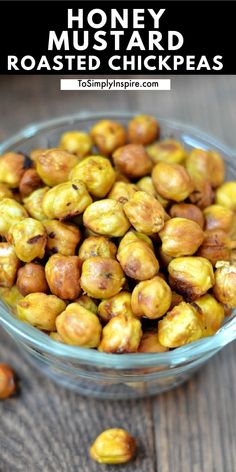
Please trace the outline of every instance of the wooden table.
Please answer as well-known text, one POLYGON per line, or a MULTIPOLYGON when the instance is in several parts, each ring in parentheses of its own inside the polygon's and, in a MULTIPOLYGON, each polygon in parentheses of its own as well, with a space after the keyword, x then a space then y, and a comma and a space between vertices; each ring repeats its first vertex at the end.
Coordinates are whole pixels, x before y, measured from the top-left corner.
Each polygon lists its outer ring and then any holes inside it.
MULTIPOLYGON (((14 367, 21 379, 21 396, 0 403, 0 472, 95 472, 99 471, 146 472, 236 472, 236 343, 230 345, 218 354, 187 383, 173 391, 150 399, 126 402, 111 402, 86 399, 55 385, 28 366, 10 338, 1 331, 0 336, 0 360, 8 362, 14 367), (125 466, 100 466, 90 460, 87 449, 96 435, 105 428, 123 426, 137 437, 139 446, 137 460, 125 466)), ((0 139, 4 139, 28 123, 86 109, 94 110, 111 109, 141 110, 191 123, 217 136, 229 145, 236 147, 236 84, 235 77, 173 77, 171 92, 60 92, 58 77, 34 77, 0 78, 1 123, 0 128, 0 139)))

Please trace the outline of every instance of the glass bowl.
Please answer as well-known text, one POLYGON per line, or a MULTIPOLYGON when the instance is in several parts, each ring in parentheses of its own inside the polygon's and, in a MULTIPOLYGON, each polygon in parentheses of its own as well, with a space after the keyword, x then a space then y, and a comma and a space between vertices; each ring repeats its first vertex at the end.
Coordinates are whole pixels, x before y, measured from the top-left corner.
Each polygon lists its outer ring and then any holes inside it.
MULTIPOLYGON (((165 353, 135 354, 108 354, 89 349, 84 349, 61 344, 56 342, 39 330, 16 319, 7 305, 0 301, 0 322, 2 326, 14 339, 28 360, 57 383, 74 390, 83 395, 112 400, 136 398, 153 395, 173 388, 188 379, 190 375, 228 343, 236 338, 236 318, 232 315, 226 319, 225 323, 215 335, 165 353)), ((124 123, 137 113, 116 112, 96 113, 83 112, 76 115, 64 117, 37 124, 32 124, 0 145, 0 154, 10 149, 27 153, 33 148, 40 148, 55 147, 59 141, 60 135, 67 130, 76 129, 88 130, 96 121, 107 117, 124 123)), ((228 170, 227 178, 236 180, 236 164, 232 151, 215 139, 198 130, 183 124, 160 118, 162 137, 173 137, 183 142, 187 149, 198 147, 217 150, 222 154, 226 162, 228 170)))

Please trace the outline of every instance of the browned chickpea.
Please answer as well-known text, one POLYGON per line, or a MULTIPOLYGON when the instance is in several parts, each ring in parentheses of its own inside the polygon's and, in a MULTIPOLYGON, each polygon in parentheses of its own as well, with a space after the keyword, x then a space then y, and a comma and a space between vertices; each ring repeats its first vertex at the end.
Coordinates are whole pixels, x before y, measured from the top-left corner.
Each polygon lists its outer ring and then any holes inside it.
POLYGON ((81 260, 83 261, 91 257, 99 256, 104 257, 115 258, 117 250, 116 245, 107 238, 106 238, 102 236, 91 236, 84 240, 79 249, 79 253, 78 254, 81 260))
POLYGON ((156 319, 161 317, 167 312, 170 307, 172 298, 171 290, 167 283, 160 277, 157 276, 149 280, 144 281, 137 284, 132 293, 131 302, 131 306, 134 314, 139 317, 146 317, 150 319, 156 319))
POLYGON ((213 203, 214 199, 214 193, 211 186, 210 182, 202 180, 202 181, 195 182, 195 188, 193 192, 189 195, 189 198, 191 202, 192 203, 201 209, 203 209, 209 206, 213 203))
POLYGON ((42 203, 45 196, 49 189, 49 187, 44 187, 36 190, 32 192, 29 196, 24 198, 23 201, 25 207, 31 217, 41 221, 42 221, 47 218, 46 217, 42 207, 42 203))
POLYGON ((159 339, 157 330, 155 331, 148 331, 144 333, 143 334, 138 350, 138 352, 143 353, 159 353, 168 351, 168 348, 161 345, 159 339))
POLYGON ((60 254, 56 254, 50 257, 45 267, 46 280, 52 293, 62 299, 75 300, 79 295, 81 291, 80 282, 80 278, 81 260, 76 256, 65 256, 60 254))
POLYGON ((16 391, 16 384, 14 371, 12 369, 9 365, 2 363, 0 363, 0 400, 2 400, 8 398, 13 395, 16 391))
POLYGON ((216 333, 221 326, 225 316, 223 304, 222 306, 213 296, 209 294, 205 294, 205 295, 195 301, 195 304, 201 309, 202 313, 202 319, 204 327, 204 331, 203 336, 210 336, 216 333))
POLYGON ((196 222, 190 219, 182 218, 176 217, 178 218, 173 218, 166 222, 163 228, 159 233, 159 235, 162 241, 162 250, 167 256, 174 257, 178 257, 191 255, 195 253, 202 243, 204 238, 204 232, 196 222))
POLYGON ((121 291, 121 292, 114 296, 108 299, 102 300, 98 307, 98 313, 102 320, 107 322, 108 321, 114 317, 120 315, 120 314, 124 314, 133 316, 133 313, 131 307, 131 293, 130 293, 126 291, 121 291))
POLYGON ((99 313, 98 312, 98 307, 94 301, 90 297, 86 295, 82 295, 77 299, 75 300, 76 302, 77 303, 91 312, 95 314, 99 313))
POLYGON ((2 183, 0 183, 0 200, 4 198, 13 198, 13 194, 11 190, 10 190, 6 184, 2 183))
POLYGON ((88 192, 84 182, 77 180, 67 182, 57 185, 49 190, 44 196, 42 204, 43 210, 47 218, 52 219, 56 218, 59 219, 66 219, 72 218, 84 212, 85 209, 92 203, 92 199, 88 192))
POLYGON ((151 161, 145 149, 142 145, 136 144, 128 144, 115 150, 112 156, 115 166, 121 173, 131 178, 138 178, 146 175, 151 172, 152 165, 151 161))
POLYGON ((20 181, 19 186, 19 190, 21 194, 22 197, 26 197, 30 195, 33 191, 39 188, 44 186, 43 182, 42 181, 37 173, 35 169, 31 168, 25 171, 20 181))
POLYGON ((164 270, 166 270, 169 264, 173 258, 170 256, 169 256, 163 252, 162 246, 161 245, 158 249, 158 259, 160 263, 161 268, 164 270))
POLYGON ((98 436, 92 445, 89 451, 92 459, 101 464, 121 464, 126 463, 131 460, 134 456, 136 451, 136 442, 134 438, 126 431, 122 429, 117 428, 113 428, 104 431, 98 436))
POLYGON ((213 230, 211 231, 206 231, 204 235, 204 240, 202 244, 199 248, 197 254, 198 255, 207 259, 211 262, 214 267, 218 260, 222 261, 230 261, 231 253, 231 249, 236 246, 236 242, 231 241, 227 234, 221 230, 213 230))
POLYGON ((16 255, 13 246, 6 242, 1 242, 0 245, 0 286, 9 288, 13 286, 16 277, 17 271, 20 266, 20 261, 16 255))
POLYGON ((234 219, 234 213, 231 209, 221 205, 217 204, 213 204, 204 209, 203 214, 205 218, 206 224, 206 230, 222 230, 226 232, 230 232, 232 228, 234 219))
POLYGON ((160 127, 158 121, 154 117, 147 115, 138 115, 129 121, 128 126, 128 138, 131 143, 146 145, 152 143, 154 140, 159 138, 160 132, 160 127))
POLYGON ((31 293, 39 292, 48 293, 49 290, 48 285, 46 280, 44 267, 38 264, 32 263, 28 263, 18 270, 17 279, 16 284, 21 294, 25 296, 31 293))
POLYGON ((154 163, 157 163, 163 161, 170 164, 181 164, 185 160, 186 156, 186 152, 181 143, 172 139, 166 139, 159 142, 153 143, 147 147, 147 151, 151 158, 154 163))
POLYGON ((97 298, 109 298, 115 295, 120 292, 125 282, 125 279, 123 271, 119 263, 115 259, 104 257, 96 256, 98 257, 92 257, 84 261, 82 267, 82 271, 80 283, 82 288, 85 293, 92 297, 97 298))
POLYGON ((152 242, 151 238, 144 234, 133 230, 131 230, 127 232, 120 241, 118 249, 118 253, 122 250, 124 246, 132 242, 136 242, 139 241, 144 242, 154 251, 153 243, 152 242))
POLYGON ((80 346, 84 348, 95 348, 99 345, 102 328, 98 318, 95 314, 77 303, 70 303, 66 308, 56 319, 56 325, 57 331, 62 339, 64 343, 69 345, 80 346))
POLYGON ((170 311, 176 306, 180 304, 180 303, 185 300, 183 300, 183 296, 174 291, 172 291, 172 298, 170 307, 170 311))
POLYGON ((130 224, 123 210, 122 205, 118 202, 114 200, 110 199, 104 199, 92 203, 84 212, 83 217, 83 222, 85 227, 91 230, 95 233, 106 236, 113 237, 119 237, 124 235, 128 231, 130 224))
POLYGON ((101 156, 90 156, 85 158, 73 168, 70 174, 70 180, 79 179, 85 183, 90 194, 97 198, 104 198, 110 190, 115 180, 115 172, 109 160, 101 156))
POLYGON ((155 187, 159 194, 165 198, 169 200, 173 200, 177 202, 180 202, 184 200, 193 192, 194 188, 192 180, 190 176, 186 170, 182 165, 176 164, 170 164, 163 162, 159 162, 161 163, 156 164, 152 172, 152 179, 155 187))
POLYGON ((161 204, 152 196, 146 192, 138 191, 133 196, 124 206, 124 211, 127 217, 134 228, 139 232, 146 234, 150 236, 158 232, 164 225, 165 212, 161 204))
POLYGON ((117 182, 121 182, 130 183, 130 179, 127 179, 129 178, 121 173, 116 169, 115 176, 115 181, 117 182))
POLYGON ((58 148, 49 149, 44 151, 36 157, 36 169, 38 174, 42 180, 45 184, 52 187, 67 181, 69 178, 70 171, 75 167, 78 162, 78 158, 76 156, 58 148))
POLYGON ((169 213, 172 218, 177 217, 189 219, 195 221, 202 229, 204 226, 204 217, 202 211, 195 205, 188 203, 180 203, 172 205, 172 206, 169 211, 169 213))
POLYGON ((218 301, 230 308, 236 308, 236 289, 235 291, 236 283, 236 266, 232 265, 228 262, 223 261, 219 261, 216 265, 215 280, 215 286, 214 284, 213 292, 218 301))
POLYGON ((17 313, 20 320, 30 324, 42 330, 49 331, 55 331, 56 326, 55 324, 56 318, 59 314, 65 310, 66 306, 65 302, 54 295, 48 295, 44 293, 38 292, 29 294, 19 301, 17 305, 17 313))
POLYGON ((53 253, 59 253, 66 256, 71 256, 75 255, 76 248, 81 238, 81 233, 78 227, 73 224, 69 223, 65 223, 57 220, 44 220, 43 224, 46 230, 48 238, 47 241, 47 248, 53 253))
POLYGON ((31 218, 25 218, 25 219, 17 223, 10 228, 9 232, 7 237, 9 242, 13 244, 17 257, 24 262, 31 262, 33 259, 38 258, 42 259, 44 257, 47 238, 46 232, 41 222, 31 218))
POLYGON ((130 200, 130 199, 138 189, 135 184, 128 183, 122 182, 115 182, 109 194, 108 193, 108 198, 111 199, 118 201, 119 203, 123 205, 125 203, 130 200))
POLYGON ((102 339, 100 344, 97 349, 102 352, 113 353, 120 353, 118 354, 126 353, 137 352, 140 342, 142 335, 141 321, 136 318, 125 314, 121 314, 116 316, 109 321, 103 329, 102 334, 102 339))
POLYGON ((223 182, 225 173, 224 164, 222 157, 215 151, 208 151, 201 149, 193 149, 188 156, 186 160, 186 167, 190 175, 195 182, 208 180, 213 188, 220 186, 223 182))
POLYGON ((108 156, 117 148, 124 145, 126 140, 126 133, 124 128, 121 124, 114 122, 110 120, 101 120, 92 127, 91 131, 91 135, 92 139, 99 150, 104 156, 108 156))
POLYGON ((139 280, 146 280, 151 278, 155 276, 159 269, 159 264, 152 249, 144 242, 140 241, 136 241, 125 245, 119 251, 117 257, 126 275, 134 279, 139 280))
POLYGON ((20 153, 12 152, 8 152, 0 157, 0 182, 7 184, 11 188, 17 188, 25 170, 25 163, 26 159, 24 155, 20 153))

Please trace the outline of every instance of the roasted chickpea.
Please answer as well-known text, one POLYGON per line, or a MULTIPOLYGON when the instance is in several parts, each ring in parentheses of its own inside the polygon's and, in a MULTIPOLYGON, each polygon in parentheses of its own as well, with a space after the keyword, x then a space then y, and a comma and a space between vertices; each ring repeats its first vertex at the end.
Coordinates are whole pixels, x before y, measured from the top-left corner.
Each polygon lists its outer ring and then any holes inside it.
POLYGON ((79 253, 78 254, 81 260, 85 260, 91 257, 99 256, 104 257, 115 258, 117 250, 116 245, 107 238, 106 238, 102 236, 92 236, 85 239, 79 249, 79 253))
POLYGON ((65 256, 71 256, 75 255, 76 248, 81 238, 81 233, 78 227, 70 223, 66 223, 56 220, 44 220, 43 224, 46 230, 48 238, 47 241, 47 248, 53 253, 59 253, 65 256))
POLYGON ((6 399, 15 394, 16 390, 16 385, 15 376, 14 372, 11 367, 6 364, 0 363, 0 400, 6 399))
POLYGON ((43 187, 43 183, 38 174, 36 170, 32 168, 26 170, 22 176, 22 177, 19 184, 19 190, 21 194, 22 197, 26 197, 30 195, 32 192, 41 187, 43 187))
POLYGON ((57 148, 48 149, 37 156, 36 161, 36 169, 38 174, 44 183, 50 187, 55 186, 67 181, 69 178, 70 171, 75 167, 78 162, 78 158, 73 154, 71 154, 61 149, 57 148))
POLYGON ((195 253, 202 243, 204 238, 204 233, 200 226, 194 221, 189 219, 176 217, 178 218, 173 218, 166 222, 163 228, 159 233, 159 235, 162 241, 162 250, 167 256, 174 257, 178 257, 191 255, 195 253))
POLYGON ((143 191, 155 197, 157 196, 157 193, 155 188, 151 177, 149 176, 144 176, 146 177, 142 177, 137 183, 136 186, 137 186, 139 190, 143 191))
POLYGON ((75 154, 80 158, 83 158, 89 154, 92 148, 92 142, 91 138, 88 133, 81 131, 69 131, 62 134, 60 141, 60 146, 66 151, 70 153, 75 154))
POLYGON ((16 223, 19 222, 28 216, 26 211, 25 211, 24 207, 14 200, 10 198, 3 198, 0 202, 0 235, 4 237, 6 237, 11 226, 16 223))
POLYGON ((186 160, 186 167, 189 174, 195 182, 208 180, 213 188, 220 186, 223 183, 225 174, 224 163, 222 158, 217 152, 213 151, 206 151, 202 149, 193 149, 189 154, 186 160))
POLYGON ((36 219, 40 221, 42 221, 47 218, 43 210, 42 205, 44 197, 48 191, 50 187, 44 187, 34 191, 27 197, 23 199, 23 201, 24 205, 28 212, 31 217, 36 219))
POLYGON ((57 342, 63 343, 63 341, 61 337, 58 332, 54 331, 56 332, 50 332, 50 335, 49 335, 51 339, 57 342))
POLYGON ((98 312, 98 307, 94 301, 88 296, 87 295, 83 295, 76 299, 76 303, 77 303, 91 312, 95 314, 99 313, 98 312))
POLYGON ((1 242, 0 245, 0 286, 9 288, 13 286, 16 277, 17 271, 20 265, 20 262, 17 256, 13 247, 9 243, 5 242, 1 242))
POLYGON ((8 288, 4 287, 0 287, 0 297, 11 309, 12 313, 17 314, 17 305, 18 303, 23 297, 16 286, 16 285, 11 286, 13 287, 8 288))
POLYGON ((197 254, 198 255, 207 259, 211 262, 214 267, 218 260, 222 261, 229 261, 231 256, 231 248, 236 247, 236 242, 231 241, 227 234, 221 230, 213 230, 211 231, 206 231, 204 235, 204 239, 202 244, 199 248, 197 254))
POLYGON ((138 241, 145 242, 153 251, 154 249, 153 244, 151 238, 144 234, 133 230, 131 230, 127 232, 120 241, 119 247, 118 250, 118 254, 123 248, 123 247, 132 242, 136 242, 138 241))
POLYGON ((206 230, 222 230, 228 233, 232 229, 234 217, 234 213, 231 209, 221 205, 217 204, 212 204, 214 205, 209 206, 203 210, 203 214, 205 219, 206 225, 206 230))
POLYGON ((10 190, 6 184, 2 183, 0 183, 0 200, 4 199, 5 198, 13 198, 13 194, 11 190, 10 190))
POLYGON ((183 300, 183 296, 173 291, 172 292, 172 298, 171 302, 170 309, 171 310, 176 306, 180 304, 180 303, 185 300, 183 300))
POLYGON ((165 212, 161 204, 152 196, 146 192, 138 191, 133 196, 124 206, 124 210, 127 217, 134 228, 139 232, 146 234, 150 236, 158 232, 164 225, 165 212))
POLYGON ((126 431, 122 429, 114 428, 102 432, 96 439, 90 449, 90 455, 95 461, 99 463, 112 464, 120 464, 125 463, 131 460, 135 454, 136 450, 136 443, 134 438, 126 431))
POLYGON ((115 166, 121 173, 131 178, 138 178, 147 175, 151 170, 152 164, 150 159, 145 149, 142 145, 136 144, 128 144, 115 150, 112 156, 115 166))
POLYGON ((0 182, 7 184, 11 188, 17 188, 25 169, 25 163, 26 159, 24 155, 20 153, 12 152, 8 152, 0 157, 0 182))
POLYGON ((103 235, 113 237, 119 237, 124 235, 128 231, 130 224, 126 217, 121 204, 115 200, 109 199, 102 199, 104 200, 97 201, 91 204, 85 211, 83 217, 83 222, 85 226, 94 232, 103 235))
POLYGON ((160 127, 158 121, 154 117, 147 115, 138 115, 129 121, 128 126, 128 140, 132 143, 146 145, 152 143, 154 140, 159 138, 160 132, 160 127))
POLYGON ((154 163, 157 163, 163 161, 169 164, 182 164, 186 157, 186 152, 181 143, 172 139, 166 139, 159 142, 154 143, 147 147, 147 151, 151 158, 154 163))
POLYGON ((101 120, 94 125, 91 130, 91 136, 93 141, 101 153, 105 156, 109 155, 117 148, 124 145, 126 140, 126 133, 124 128, 121 124, 114 122, 110 120, 101 120))
POLYGON ((25 219, 16 224, 12 226, 8 234, 8 239, 11 244, 13 244, 17 257, 24 262, 31 262, 33 259, 38 258, 42 259, 44 256, 46 243, 47 239, 46 232, 41 222, 31 218, 25 218, 25 219))
POLYGON ((92 202, 92 199, 89 194, 84 183, 79 180, 74 180, 74 181, 62 183, 50 189, 45 195, 43 199, 43 210, 47 218, 51 219, 56 218, 61 219, 72 218, 77 215, 81 214, 92 202))
POLYGON ((119 203, 123 205, 125 203, 130 200, 136 191, 138 190, 135 184, 128 183, 122 182, 115 182, 109 194, 108 193, 108 198, 111 199, 118 201, 119 203))
POLYGON ((121 182, 130 183, 130 179, 126 176, 121 173, 116 169, 115 176, 115 181, 117 182, 121 182))
POLYGON ((137 352, 141 340, 142 334, 141 322, 136 318, 132 316, 125 314, 120 314, 120 315, 113 317, 106 325, 103 329, 102 334, 102 339, 100 344, 97 349, 102 352, 113 353, 120 353, 118 354, 133 352, 137 352))
POLYGON ((120 292, 125 282, 124 274, 120 265, 115 259, 104 257, 97 256, 85 260, 82 266, 82 271, 80 283, 82 288, 85 293, 92 297, 97 298, 109 298, 115 295, 120 292))
POLYGON ((71 170, 70 177, 71 180, 79 179, 85 183, 90 194, 97 198, 101 198, 105 197, 110 190, 112 186, 115 181, 115 172, 108 159, 100 156, 89 156, 84 159, 71 170))
POLYGON ((160 344, 157 330, 155 331, 148 331, 144 333, 143 334, 138 350, 138 352, 143 353, 159 353, 168 351, 168 348, 163 346, 160 344))
POLYGON ((219 261, 216 265, 215 280, 215 286, 214 284, 213 292, 218 301, 226 305, 230 308, 236 308, 236 266, 232 265, 228 262, 223 261, 219 261))
POLYGON ((200 309, 185 302, 181 302, 181 303, 173 308, 163 319, 158 322, 158 335, 160 343, 164 346, 169 348, 173 348, 185 345, 191 342, 196 341, 202 337, 204 332, 204 326, 202 321, 200 309))
POLYGON ((185 218, 194 221, 202 228, 204 227, 204 217, 202 211, 195 205, 187 203, 179 203, 172 205, 172 206, 169 211, 170 216, 173 218, 177 217, 181 218, 185 218))
POLYGON ((114 317, 119 315, 122 314, 134 316, 131 307, 131 295, 129 292, 125 291, 121 291, 121 292, 114 296, 108 299, 102 300, 98 307, 98 313, 102 320, 107 322, 108 321, 114 317))
POLYGON ((29 155, 31 160, 35 163, 37 159, 37 157, 47 151, 49 149, 43 148, 36 148, 38 149, 33 149, 30 153, 29 155))
POLYGON ((204 330, 203 335, 206 336, 210 336, 215 334, 221 326, 225 316, 224 312, 224 308, 213 296, 209 294, 205 294, 204 296, 196 300, 195 303, 201 309, 202 315, 202 321, 204 326, 204 330))
POLYGON ((42 330, 51 331, 55 331, 55 322, 56 318, 66 307, 65 302, 54 295, 48 295, 44 293, 31 293, 18 302, 17 306, 17 310, 18 316, 20 320, 28 323, 42 330))
POLYGON ((187 256, 173 259, 169 264, 168 269, 170 276, 169 281, 173 290, 183 295, 186 300, 190 302, 195 300, 203 295, 213 286, 215 282, 213 270, 211 263, 207 259, 200 257, 195 257, 187 256))
POLYGON ((159 162, 161 163, 156 164, 152 172, 152 179, 155 187, 158 193, 166 199, 175 201, 180 202, 184 200, 193 192, 194 188, 192 180, 188 173, 184 167, 178 164, 170 164, 163 162, 159 162))
POLYGON ((94 348, 98 346, 100 341, 101 334, 102 328, 98 318, 95 314, 77 303, 70 303, 66 308, 56 319, 56 325, 57 331, 64 343, 71 345, 78 346, 85 348, 94 348))
POLYGON ((198 207, 203 210, 205 208, 209 206, 213 203, 214 199, 214 193, 212 189, 211 184, 207 181, 202 180, 202 181, 195 182, 195 188, 193 192, 189 195, 189 198, 191 202, 192 203, 198 207))
POLYGON ((48 293, 49 290, 45 275, 45 271, 44 267, 38 264, 32 263, 28 263, 18 270, 16 285, 22 295, 25 296, 31 293, 40 292, 44 293, 48 293))
POLYGON ((216 194, 216 203, 225 207, 235 212, 236 210, 236 182, 226 182, 217 189, 216 194))
POLYGON ((75 300, 79 295, 81 291, 80 282, 80 278, 81 260, 76 256, 65 256, 61 254, 56 254, 50 257, 45 267, 45 273, 47 282, 52 293, 60 298, 70 300, 75 300))
POLYGON ((135 241, 124 245, 119 251, 117 257, 126 275, 134 279, 139 280, 146 280, 151 278, 155 276, 159 269, 159 264, 152 249, 144 242, 140 241, 135 241))
POLYGON ((170 307, 172 298, 171 290, 167 283, 160 277, 157 276, 151 279, 141 282, 137 284, 132 293, 131 302, 131 306, 134 314, 139 317, 146 317, 150 319, 156 319, 161 317, 167 312, 170 307))

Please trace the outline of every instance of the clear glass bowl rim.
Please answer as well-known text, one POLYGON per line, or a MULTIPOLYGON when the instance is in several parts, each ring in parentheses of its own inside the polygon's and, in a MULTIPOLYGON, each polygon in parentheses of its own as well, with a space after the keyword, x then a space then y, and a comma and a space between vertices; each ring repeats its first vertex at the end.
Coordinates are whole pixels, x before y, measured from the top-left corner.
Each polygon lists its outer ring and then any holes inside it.
MULTIPOLYGON (((26 342, 48 354, 69 359, 85 364, 100 367, 120 369, 127 369, 149 367, 153 367, 164 364, 173 366, 178 365, 183 362, 194 360, 195 358, 219 349, 232 341, 236 338, 236 317, 231 319, 213 336, 201 339, 192 343, 164 353, 152 353, 109 354, 90 349, 81 348, 58 343, 39 330, 17 319, 5 308, 4 304, 0 303, 0 322, 12 336, 19 338, 22 342, 26 342)), ((79 113, 48 120, 42 122, 30 124, 0 144, 0 154, 8 150, 18 142, 31 137, 44 130, 54 129, 58 126, 73 124, 84 120, 97 120, 109 118, 118 119, 130 119, 135 115, 140 114, 140 111, 119 111, 115 112, 107 111, 96 112, 80 111, 79 113)), ((158 117, 160 123, 177 130, 181 130, 207 142, 208 146, 216 147, 229 158, 233 159, 234 154, 233 150, 220 142, 216 138, 205 133, 195 127, 187 125, 179 121, 158 117)))

